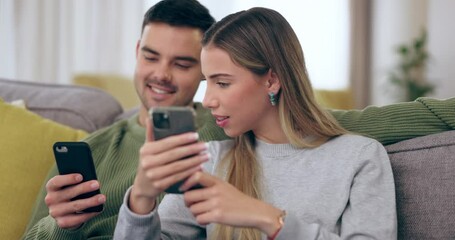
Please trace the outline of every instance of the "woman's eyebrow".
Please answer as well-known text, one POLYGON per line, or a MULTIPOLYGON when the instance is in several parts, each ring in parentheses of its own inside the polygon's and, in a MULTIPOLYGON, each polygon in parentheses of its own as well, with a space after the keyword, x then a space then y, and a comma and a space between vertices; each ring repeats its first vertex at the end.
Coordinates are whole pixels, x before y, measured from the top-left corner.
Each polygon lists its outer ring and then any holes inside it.
POLYGON ((221 77, 232 77, 232 75, 225 73, 217 73, 215 74, 210 75, 206 78, 209 79, 213 79, 221 77))

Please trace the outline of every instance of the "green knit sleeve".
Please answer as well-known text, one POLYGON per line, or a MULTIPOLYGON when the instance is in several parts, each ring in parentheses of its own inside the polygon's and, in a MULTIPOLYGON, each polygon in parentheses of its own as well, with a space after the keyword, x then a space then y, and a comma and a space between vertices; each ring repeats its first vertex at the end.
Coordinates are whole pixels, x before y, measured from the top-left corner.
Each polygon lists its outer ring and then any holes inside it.
POLYGON ((81 239, 86 239, 86 238, 81 230, 66 230, 59 227, 58 226, 55 221, 52 217, 48 215, 47 217, 43 218, 36 223, 27 233, 27 234, 23 236, 23 239, 70 239, 74 240, 81 239), (46 231, 41 231, 41 229, 46 229, 46 231))
POLYGON ((370 106, 362 110, 330 110, 332 114, 344 128, 352 132, 374 138, 385 145, 412 138, 440 132, 455 129, 455 98, 441 100, 430 98, 420 98, 412 102, 407 102, 392 104, 380 107, 374 106, 370 106))
POLYGON ((49 212, 48 208, 44 201, 44 199, 47 193, 45 187, 45 186, 49 179, 57 175, 58 173, 55 163, 53 165, 47 176, 44 181, 40 189, 40 191, 33 207, 31 217, 28 223, 25 233, 26 235, 33 227, 33 226, 37 224, 39 220, 47 216, 48 216, 49 212))
POLYGON ((49 216, 49 212, 47 207, 44 201, 46 194, 45 185, 49 179, 58 174, 58 172, 55 164, 54 164, 44 182, 41 188, 35 203, 30 220, 22 238, 25 239, 83 239, 81 231, 77 230, 71 231, 62 229, 58 226, 53 218, 49 216))

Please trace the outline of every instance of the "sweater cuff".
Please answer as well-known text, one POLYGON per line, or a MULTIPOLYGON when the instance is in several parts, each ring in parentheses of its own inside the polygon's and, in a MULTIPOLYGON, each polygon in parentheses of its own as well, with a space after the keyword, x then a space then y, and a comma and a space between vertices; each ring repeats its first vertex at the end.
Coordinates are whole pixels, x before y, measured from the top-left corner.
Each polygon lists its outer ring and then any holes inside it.
POLYGON ((316 239, 316 238, 320 232, 320 226, 316 224, 309 224, 303 223, 291 212, 286 211, 286 215, 283 226, 276 237, 275 240, 298 239, 316 239))
POLYGON ((84 234, 82 229, 83 227, 73 230, 64 229, 59 227, 54 219, 49 215, 39 221, 27 234, 23 236, 23 239, 38 238, 42 238, 65 239, 85 239, 84 234))
POLYGON ((127 190, 123 200, 123 205, 122 203, 121 209, 124 208, 126 214, 125 216, 127 220, 127 221, 136 226, 141 226, 145 225, 150 226, 153 222, 153 218, 155 215, 158 216, 157 209, 158 209, 157 205, 154 210, 147 214, 138 214, 133 212, 129 207, 129 198, 132 190, 132 186, 127 190))
POLYGON ((157 210, 158 208, 157 206, 153 211, 149 213, 144 215, 140 214, 136 214, 129 209, 128 204, 129 197, 131 193, 132 187, 130 187, 126 192, 124 197, 122 206, 120 207, 118 219, 114 234, 114 239, 140 239, 148 237, 151 239, 159 239, 161 234, 161 229, 159 217, 157 210))

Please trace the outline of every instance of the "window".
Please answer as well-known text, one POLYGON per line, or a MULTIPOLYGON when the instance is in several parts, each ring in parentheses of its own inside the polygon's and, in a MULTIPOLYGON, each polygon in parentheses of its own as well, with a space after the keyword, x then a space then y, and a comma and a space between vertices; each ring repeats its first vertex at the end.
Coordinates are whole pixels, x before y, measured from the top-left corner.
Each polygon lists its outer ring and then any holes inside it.
MULTIPOLYGON (((349 1, 345 0, 321 0, 317 1, 307 0, 294 1, 286 0, 239 0, 223 1, 222 5, 218 1, 208 0, 200 0, 201 3, 208 7, 214 17, 218 20, 231 13, 257 6, 272 8, 280 12, 289 22, 298 36, 303 49, 308 70, 313 87, 317 89, 329 89, 331 90, 349 88, 349 36, 350 32, 349 25, 349 1)), ((205 90, 205 82, 202 82, 200 87, 195 97, 195 101, 202 101, 205 90)))

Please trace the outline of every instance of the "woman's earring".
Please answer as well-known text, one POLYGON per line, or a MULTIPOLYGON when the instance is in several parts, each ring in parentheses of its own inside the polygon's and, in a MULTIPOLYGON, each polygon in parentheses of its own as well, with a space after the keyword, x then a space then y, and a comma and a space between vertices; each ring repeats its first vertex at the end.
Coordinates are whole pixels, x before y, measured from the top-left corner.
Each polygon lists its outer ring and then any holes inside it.
POLYGON ((277 102, 277 99, 274 93, 272 92, 270 92, 268 93, 270 102, 272 106, 276 106, 277 102))

